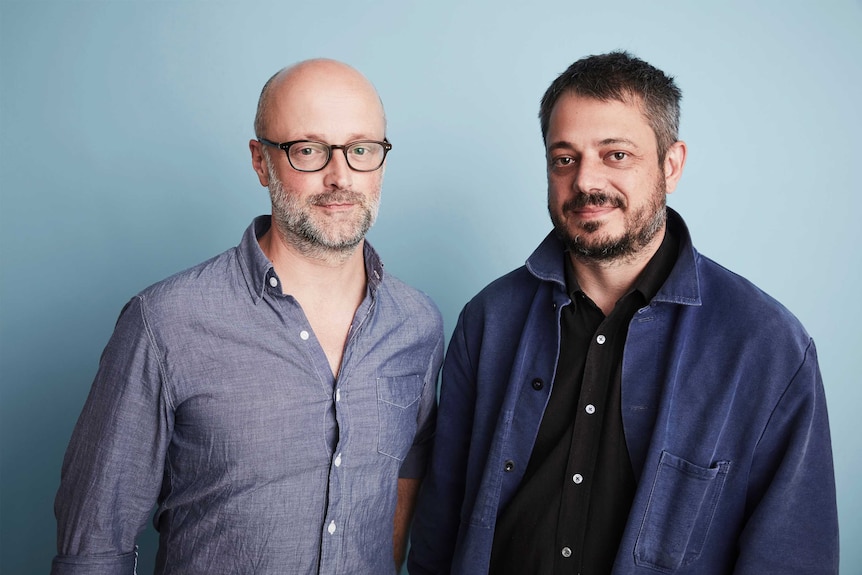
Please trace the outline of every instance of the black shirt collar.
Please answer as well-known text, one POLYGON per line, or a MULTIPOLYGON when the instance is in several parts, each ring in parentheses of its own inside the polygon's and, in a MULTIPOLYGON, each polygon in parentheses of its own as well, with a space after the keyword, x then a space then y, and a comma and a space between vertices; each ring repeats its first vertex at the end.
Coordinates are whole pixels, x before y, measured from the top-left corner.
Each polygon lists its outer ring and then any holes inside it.
MULTIPOLYGON (((632 288, 628 293, 638 292, 642 297, 644 303, 649 302, 657 293, 668 277, 676 262, 679 250, 679 238, 667 225, 662 242, 657 250, 635 282, 632 288)), ((578 295, 584 293, 579 286, 576 279, 570 253, 564 252, 565 267, 564 271, 567 290, 572 301, 576 303, 578 295)))

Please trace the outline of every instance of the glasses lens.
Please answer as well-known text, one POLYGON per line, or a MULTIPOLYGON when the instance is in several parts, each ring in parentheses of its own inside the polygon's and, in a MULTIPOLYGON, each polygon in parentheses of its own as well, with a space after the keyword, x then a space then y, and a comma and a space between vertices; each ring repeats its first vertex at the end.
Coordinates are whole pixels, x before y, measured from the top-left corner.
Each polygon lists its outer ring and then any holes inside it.
POLYGON ((287 152, 290 163, 295 169, 305 171, 313 171, 321 169, 327 162, 329 155, 329 149, 325 144, 309 141, 303 141, 292 144, 287 152))
POLYGON ((385 156, 385 151, 384 147, 381 143, 372 141, 361 141, 350 144, 345 150, 349 165, 355 170, 362 171, 372 171, 378 169, 381 165, 385 156))

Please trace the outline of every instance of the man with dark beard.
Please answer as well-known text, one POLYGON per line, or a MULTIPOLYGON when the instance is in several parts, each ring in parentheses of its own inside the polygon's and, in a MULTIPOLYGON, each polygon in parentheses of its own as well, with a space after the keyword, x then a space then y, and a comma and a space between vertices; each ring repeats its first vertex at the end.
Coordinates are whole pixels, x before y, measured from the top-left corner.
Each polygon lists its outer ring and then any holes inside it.
POLYGON ((437 377, 442 358, 443 339, 441 315, 428 297, 384 272, 381 261, 364 236, 376 218, 387 151, 383 106, 373 86, 356 69, 332 60, 310 60, 278 72, 263 86, 255 122, 256 138, 250 141, 252 164, 261 184, 269 188, 273 215, 255 218, 238 247, 144 290, 127 304, 120 316, 67 452, 55 508, 58 524, 58 552, 52 574, 133 574, 136 562, 136 539, 156 504, 155 526, 160 532, 157 574, 343 574, 396 573, 403 561, 408 526, 433 435, 437 377))
POLYGON ((837 573, 838 539, 834 476, 824 392, 813 341, 790 312, 750 283, 695 252, 683 219, 664 204, 681 179, 687 147, 678 137, 680 91, 669 76, 627 53, 616 52, 578 60, 552 83, 541 101, 540 117, 547 158, 548 206, 554 229, 522 267, 492 283, 463 308, 444 363, 437 431, 429 473, 420 495, 408 564, 411 575, 438 574, 546 575, 723 574, 837 573))

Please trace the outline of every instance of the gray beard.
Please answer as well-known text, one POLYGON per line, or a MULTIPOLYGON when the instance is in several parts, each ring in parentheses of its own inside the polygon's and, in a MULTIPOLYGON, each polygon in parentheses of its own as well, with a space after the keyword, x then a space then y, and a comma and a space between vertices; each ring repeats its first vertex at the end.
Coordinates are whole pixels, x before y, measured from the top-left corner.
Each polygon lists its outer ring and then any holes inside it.
POLYGON ((304 205, 285 192, 283 185, 273 170, 269 170, 269 188, 273 209, 273 225, 283 240, 304 255, 318 259, 343 260, 350 256, 362 241, 376 219, 378 203, 374 202, 371 206, 366 205, 362 196, 353 192, 337 190, 315 195, 304 205), (314 222, 307 210, 308 206, 346 200, 361 204, 363 208, 362 216, 350 233, 336 235, 328 233, 314 222))

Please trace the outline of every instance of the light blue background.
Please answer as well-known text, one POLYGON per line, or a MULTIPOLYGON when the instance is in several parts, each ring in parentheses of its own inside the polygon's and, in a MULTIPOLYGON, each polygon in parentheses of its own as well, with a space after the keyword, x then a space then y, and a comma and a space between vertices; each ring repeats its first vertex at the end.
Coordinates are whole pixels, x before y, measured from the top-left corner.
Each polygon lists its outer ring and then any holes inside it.
MULTIPOLYGON (((234 245, 253 216, 268 211, 268 197, 251 170, 247 146, 260 85, 279 67, 312 56, 334 57, 355 65, 375 83, 386 105, 392 143, 380 219, 371 235, 390 271, 432 295, 443 312, 448 336, 462 304, 487 282, 522 263, 549 229, 541 139, 536 115, 540 96, 554 77, 579 56, 626 48, 676 76, 684 94, 681 134, 691 152, 682 182, 669 202, 686 217, 699 250, 754 281, 797 313, 818 343, 832 423, 842 534, 842 573, 862 574, 862 517, 860 435, 862 351, 860 300, 860 188, 857 177, 862 163, 862 4, 857 1, 696 2, 692 1, 538 2, 286 2, 4 1, 0 5, 0 334, 0 573, 46 573, 54 550, 53 500, 64 450, 120 307, 139 289, 234 245)), ((154 540, 151 528, 142 541, 141 573, 152 573, 154 540)))

